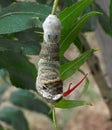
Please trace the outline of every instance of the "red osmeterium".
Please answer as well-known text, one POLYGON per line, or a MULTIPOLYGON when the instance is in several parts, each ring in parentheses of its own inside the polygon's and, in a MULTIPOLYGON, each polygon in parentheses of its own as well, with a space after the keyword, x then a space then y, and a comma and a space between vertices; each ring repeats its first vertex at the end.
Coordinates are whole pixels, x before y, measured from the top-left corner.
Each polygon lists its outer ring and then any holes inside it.
POLYGON ((87 74, 82 78, 83 79, 76 84, 76 85, 71 88, 72 83, 70 83, 67 91, 63 92, 63 97, 67 96, 79 86, 86 78, 88 74, 87 74))

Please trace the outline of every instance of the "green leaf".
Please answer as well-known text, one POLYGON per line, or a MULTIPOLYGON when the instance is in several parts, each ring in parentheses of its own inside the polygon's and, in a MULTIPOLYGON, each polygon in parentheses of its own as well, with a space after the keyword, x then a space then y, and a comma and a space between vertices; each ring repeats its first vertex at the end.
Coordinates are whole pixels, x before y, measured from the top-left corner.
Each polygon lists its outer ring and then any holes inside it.
MULTIPOLYGON (((83 27, 81 31, 83 32, 94 31, 96 27, 97 21, 97 15, 92 16, 94 17, 89 18, 85 25, 83 27)), ((95 6, 93 1, 92 4, 87 7, 82 14, 82 17, 85 13, 86 14, 92 11, 95 11, 95 6)))
POLYGON ((100 9, 102 8, 97 4, 95 2, 96 8, 96 10, 102 13, 102 15, 98 15, 97 17, 99 22, 103 29, 106 33, 112 36, 112 26, 111 25, 109 16, 102 10, 104 9, 100 9))
POLYGON ((2 36, 0 39, 0 51, 4 52, 7 51, 19 52, 20 54, 20 52, 27 55, 36 55, 40 53, 40 44, 42 41, 42 36, 40 36, 36 34, 34 29, 30 29, 25 31, 24 31, 13 34, 3 35, 2 36))
POLYGON ((85 25, 84 23, 84 27, 83 25, 81 32, 84 32, 82 33, 87 32, 91 32, 95 31, 97 24, 97 18, 98 17, 94 16, 89 19, 88 20, 86 23, 85 25))
POLYGON ((0 120, 5 122, 8 123, 8 124, 13 126, 13 128, 15 128, 17 130, 29 130, 27 121, 26 120, 24 116, 23 111, 22 113, 19 109, 11 107, 5 107, 1 109, 0 112, 0 120))
POLYGON ((106 33, 112 36, 112 29, 110 24, 110 20, 108 16, 107 15, 103 13, 103 15, 102 16, 98 16, 98 18, 99 22, 103 29, 106 33))
POLYGON ((81 65, 83 65, 86 60, 97 50, 93 49, 90 49, 92 50, 86 51, 86 52, 82 54, 74 60, 72 61, 70 61, 62 65, 61 64, 60 71, 60 72, 62 80, 64 80, 68 78, 73 74, 75 74, 73 73, 81 67, 81 65))
POLYGON ((55 107, 65 109, 76 107, 84 105, 91 105, 91 103, 86 101, 82 101, 72 100, 67 100, 64 99, 60 100, 57 104, 56 102, 55 107))
POLYGON ((9 98, 9 101, 15 105, 21 107, 22 107, 29 110, 34 111, 45 114, 46 115, 51 118, 51 115, 49 115, 50 109, 47 105, 36 97, 35 98, 35 94, 33 94, 33 93, 26 90, 18 89, 20 90, 15 91, 12 93, 11 94, 9 98))
POLYGON ((74 42, 75 37, 76 37, 85 23, 90 17, 96 14, 97 14, 99 13, 94 11, 92 12, 91 12, 87 14, 86 14, 80 18, 77 22, 74 22, 76 23, 72 25, 69 29, 69 30, 66 31, 64 35, 63 33, 61 39, 60 44, 60 51, 61 49, 60 54, 61 58, 62 57, 64 53, 68 48, 72 42, 74 42))
POLYGON ((17 40, 21 41, 25 41, 28 42, 26 41, 31 42, 37 42, 39 45, 39 42, 42 42, 43 36, 44 35, 39 35, 36 33, 38 29, 39 32, 42 32, 43 30, 38 28, 34 29, 35 28, 31 29, 30 29, 23 31, 15 33, 13 35, 17 40))
POLYGON ((93 0, 81 0, 71 6, 65 9, 60 13, 59 13, 58 17, 60 18, 62 25, 62 27, 65 29, 63 31, 67 29, 65 28, 68 28, 72 23, 73 25, 73 23, 80 15, 84 10, 92 1, 93 0))
POLYGON ((45 5, 40 4, 36 2, 17 2, 19 3, 14 3, 1 11, 0 14, 0 34, 6 34, 20 31, 28 29, 34 27, 41 27, 41 25, 47 15, 51 12, 51 8, 45 5))
POLYGON ((24 55, 20 53, 16 53, 8 51, 4 53, 2 52, 0 52, 0 68, 5 68, 9 73, 12 84, 16 86, 17 87, 23 88, 26 89, 31 89, 35 90, 35 84, 37 73, 37 71, 35 67, 32 63, 29 62, 28 57, 27 57, 24 55))
POLYGON ((36 41, 24 41, 14 40, 10 40, 6 38, 1 38, 0 41, 0 52, 6 53, 4 52, 11 51, 16 53, 18 53, 16 52, 25 54, 30 55, 39 54, 40 50, 40 48, 41 48, 39 43, 36 41))

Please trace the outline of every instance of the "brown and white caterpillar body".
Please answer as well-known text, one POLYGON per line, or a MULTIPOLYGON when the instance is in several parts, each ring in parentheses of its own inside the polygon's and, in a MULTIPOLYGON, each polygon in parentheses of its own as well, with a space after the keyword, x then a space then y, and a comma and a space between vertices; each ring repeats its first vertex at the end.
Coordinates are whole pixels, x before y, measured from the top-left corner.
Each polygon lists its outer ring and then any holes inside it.
POLYGON ((59 43, 61 31, 61 23, 59 19, 58 19, 56 15, 49 15, 45 20, 43 24, 44 36, 44 41, 43 41, 41 50, 40 55, 40 59, 38 63, 38 76, 36 82, 36 88, 39 94, 49 102, 52 103, 54 103, 61 99, 63 94, 63 84, 61 79, 60 78, 60 68, 59 47, 59 43))
POLYGON ((53 104, 57 102, 63 97, 67 96, 68 95, 76 88, 80 85, 87 76, 87 73, 80 82, 71 88, 71 82, 70 84, 67 91, 63 92, 63 83, 60 77, 60 65, 59 48, 59 44, 61 32, 61 23, 59 19, 58 19, 56 15, 49 15, 45 20, 43 24, 43 27, 44 33, 42 46, 40 54, 40 59, 38 63, 38 75, 36 81, 36 88, 39 94, 50 103, 53 104))

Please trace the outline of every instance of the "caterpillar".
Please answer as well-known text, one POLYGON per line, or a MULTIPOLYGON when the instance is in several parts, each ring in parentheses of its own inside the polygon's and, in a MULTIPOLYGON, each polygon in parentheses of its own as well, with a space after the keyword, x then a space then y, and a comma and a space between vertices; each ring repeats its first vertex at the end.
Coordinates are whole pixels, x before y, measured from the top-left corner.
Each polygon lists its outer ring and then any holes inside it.
POLYGON ((49 15, 45 20, 43 24, 44 36, 44 41, 43 41, 41 50, 40 55, 40 59, 38 63, 38 76, 36 82, 36 88, 39 94, 49 102, 51 103, 55 103, 56 102, 62 98, 63 88, 63 83, 60 77, 60 71, 59 73, 60 68, 59 53, 59 43, 61 31, 61 23, 59 19, 58 19, 56 15, 49 15))
POLYGON ((50 14, 45 20, 43 24, 44 35, 43 38, 44 39, 42 45, 40 54, 40 58, 38 64, 38 75, 36 81, 36 88, 39 94, 50 103, 53 104, 57 102, 63 97, 67 96, 68 95, 78 86, 79 86, 82 81, 86 78, 87 74, 86 74, 80 82, 71 88, 71 82, 67 91, 63 92, 63 83, 60 77, 60 65, 59 48, 59 44, 61 32, 61 23, 59 19, 58 19, 56 15, 52 15, 50 14))

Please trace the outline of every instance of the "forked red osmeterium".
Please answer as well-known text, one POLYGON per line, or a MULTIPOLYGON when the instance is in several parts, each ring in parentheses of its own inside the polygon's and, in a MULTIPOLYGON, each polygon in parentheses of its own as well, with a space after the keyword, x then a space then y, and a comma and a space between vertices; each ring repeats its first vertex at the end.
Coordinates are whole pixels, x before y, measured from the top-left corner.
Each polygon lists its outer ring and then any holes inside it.
POLYGON ((67 91, 63 92, 63 97, 66 97, 67 96, 79 86, 86 78, 88 74, 87 74, 80 80, 82 81, 79 81, 76 85, 71 88, 72 83, 70 83, 67 91))

